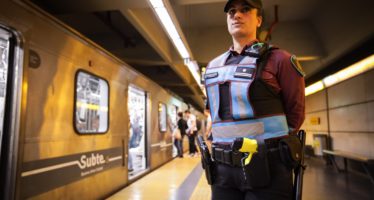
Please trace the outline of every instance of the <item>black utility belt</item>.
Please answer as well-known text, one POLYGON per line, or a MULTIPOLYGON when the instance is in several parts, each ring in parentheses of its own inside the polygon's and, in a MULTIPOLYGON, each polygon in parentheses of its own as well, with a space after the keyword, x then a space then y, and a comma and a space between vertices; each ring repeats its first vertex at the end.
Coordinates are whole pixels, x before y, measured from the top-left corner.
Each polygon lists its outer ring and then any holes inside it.
POLYGON ((234 152, 231 150, 226 150, 222 148, 216 147, 212 147, 212 156, 214 160, 215 161, 226 164, 231 166, 240 167, 242 166, 241 161, 244 156, 245 158, 245 154, 240 152, 234 152))
MULTIPOLYGON (((232 148, 228 146, 230 145, 226 145, 214 144, 212 148, 212 156, 214 160, 220 163, 221 163, 236 167, 242 167, 242 159, 247 156, 245 153, 239 152, 235 152, 230 149, 232 148)), ((266 151, 269 152, 274 152, 279 150, 279 143, 280 139, 276 138, 278 139, 271 139, 265 140, 266 147, 266 151)))

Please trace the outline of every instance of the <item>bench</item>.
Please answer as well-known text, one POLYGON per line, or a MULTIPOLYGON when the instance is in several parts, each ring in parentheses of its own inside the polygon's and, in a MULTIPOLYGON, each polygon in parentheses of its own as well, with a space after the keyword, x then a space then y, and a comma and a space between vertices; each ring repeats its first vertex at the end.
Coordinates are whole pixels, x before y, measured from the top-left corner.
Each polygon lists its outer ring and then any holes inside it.
POLYGON ((347 160, 353 160, 357 161, 361 163, 366 173, 369 177, 372 184, 374 185, 374 180, 373 173, 372 175, 370 168, 372 164, 373 166, 374 160, 368 158, 357 154, 352 153, 339 150, 323 150, 323 153, 328 156, 327 157, 333 164, 334 165, 338 172, 347 172, 347 160), (340 157, 344 159, 344 169, 339 168, 335 160, 335 157, 340 157))

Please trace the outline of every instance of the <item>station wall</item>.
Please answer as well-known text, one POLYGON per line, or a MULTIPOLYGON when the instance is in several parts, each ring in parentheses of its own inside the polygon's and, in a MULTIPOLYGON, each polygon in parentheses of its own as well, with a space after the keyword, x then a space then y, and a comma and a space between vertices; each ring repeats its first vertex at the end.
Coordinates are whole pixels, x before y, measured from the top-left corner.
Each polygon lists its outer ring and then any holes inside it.
POLYGON ((310 145, 319 145, 315 138, 315 134, 325 134, 331 136, 331 145, 332 149, 338 149, 358 154, 369 157, 374 157, 374 125, 374 88, 374 70, 372 70, 330 87, 319 92, 306 97, 306 117, 302 129, 305 129, 307 133, 307 139, 306 143, 310 145))

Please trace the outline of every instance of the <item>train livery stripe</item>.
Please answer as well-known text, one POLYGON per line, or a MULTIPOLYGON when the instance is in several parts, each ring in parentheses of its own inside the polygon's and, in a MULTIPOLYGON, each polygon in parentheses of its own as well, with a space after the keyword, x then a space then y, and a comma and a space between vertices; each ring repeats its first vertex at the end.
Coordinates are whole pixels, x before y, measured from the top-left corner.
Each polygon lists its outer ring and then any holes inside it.
POLYGON ((21 175, 21 198, 23 199, 31 197, 68 184, 70 183, 107 170, 116 167, 122 166, 124 157, 123 156, 123 150, 121 146, 114 148, 71 155, 27 162, 23 163, 21 175))
MULTIPOLYGON (((28 176, 45 172, 49 171, 66 167, 74 165, 78 165, 80 169, 82 169, 84 168, 79 161, 71 161, 73 162, 69 162, 56 165, 50 166, 44 168, 28 171, 22 173, 21 176, 23 177, 28 176)), ((123 158, 123 156, 116 156, 118 157, 110 158, 107 160, 110 162, 115 161, 123 158)))
POLYGON ((71 161, 73 162, 64 163, 43 168, 29 171, 23 172, 22 172, 21 176, 24 177, 45 172, 66 167, 74 165, 78 165, 79 167, 79 162, 77 161, 71 161))

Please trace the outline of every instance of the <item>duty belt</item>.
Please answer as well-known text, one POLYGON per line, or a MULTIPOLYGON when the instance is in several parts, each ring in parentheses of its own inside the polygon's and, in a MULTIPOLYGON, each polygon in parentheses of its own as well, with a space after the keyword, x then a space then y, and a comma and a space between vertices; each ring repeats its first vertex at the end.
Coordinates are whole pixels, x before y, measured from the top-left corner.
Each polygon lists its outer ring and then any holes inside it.
MULTIPOLYGON (((241 167, 241 159, 246 155, 243 153, 239 152, 235 152, 231 150, 231 146, 228 144, 213 144, 212 151, 212 156, 214 160, 220 163, 223 163, 232 166, 237 167, 241 167)), ((268 151, 272 152, 280 150, 279 149, 279 141, 283 138, 275 138, 273 139, 264 140, 268 151)))
POLYGON ((214 160, 218 162, 226 164, 231 166, 240 167, 241 165, 241 160, 244 156, 244 153, 238 152, 234 152, 231 150, 226 150, 222 148, 216 147, 212 147, 212 155, 214 160))

